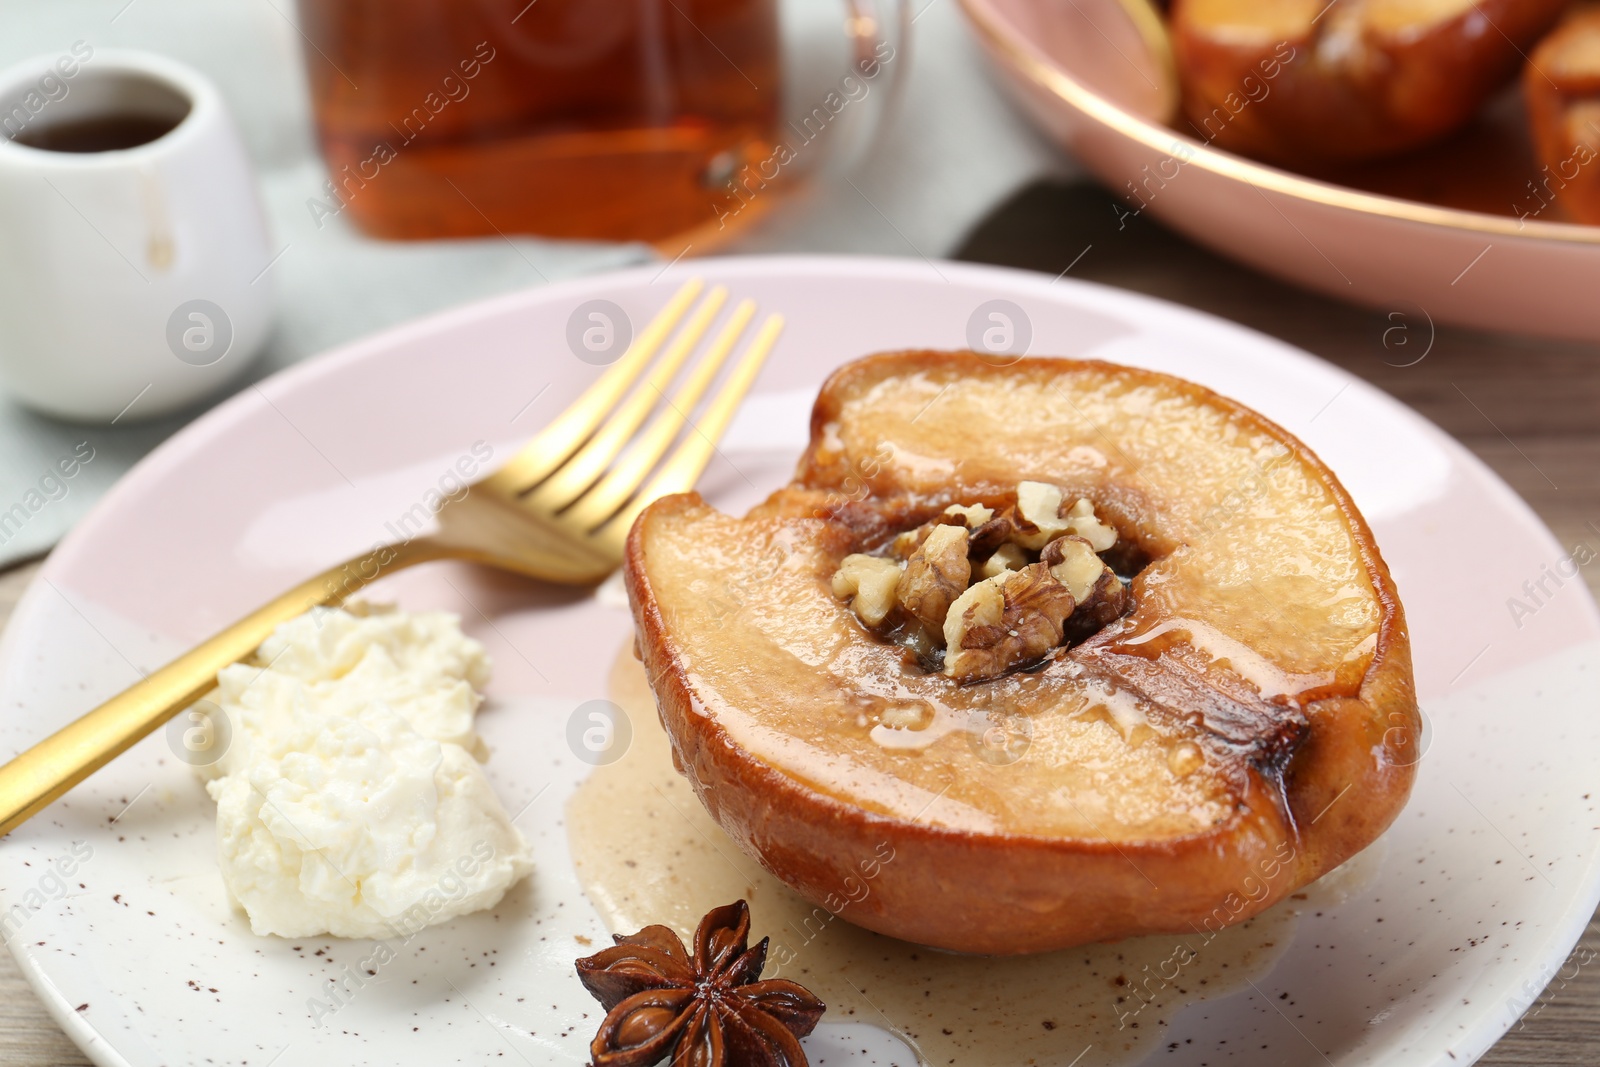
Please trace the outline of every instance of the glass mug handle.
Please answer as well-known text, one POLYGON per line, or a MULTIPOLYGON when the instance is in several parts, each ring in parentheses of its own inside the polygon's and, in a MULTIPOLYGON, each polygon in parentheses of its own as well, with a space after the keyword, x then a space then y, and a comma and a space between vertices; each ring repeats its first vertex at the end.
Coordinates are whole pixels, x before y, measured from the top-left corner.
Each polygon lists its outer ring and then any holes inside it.
POLYGON ((752 150, 729 151, 712 160, 702 181, 712 193, 714 223, 670 242, 655 242, 657 250, 670 257, 693 246, 705 253, 731 238, 820 174, 836 176, 859 164, 879 139, 884 119, 893 107, 905 75, 911 19, 911 0, 844 0, 843 35, 835 8, 817 0, 774 0, 780 17, 782 58, 786 84, 776 130, 752 150))
POLYGON ((900 93, 909 59, 909 41, 912 18, 911 0, 844 0, 847 11, 845 29, 850 42, 851 74, 866 84, 879 83, 860 100, 864 113, 859 118, 854 140, 825 164, 831 170, 843 171, 861 162, 900 93))
POLYGON ((788 76, 775 148, 785 170, 795 177, 844 171, 859 163, 874 144, 904 80, 911 20, 911 0, 844 0, 843 22, 839 22, 837 8, 811 0, 781 0, 778 7, 781 12, 784 64, 788 76))

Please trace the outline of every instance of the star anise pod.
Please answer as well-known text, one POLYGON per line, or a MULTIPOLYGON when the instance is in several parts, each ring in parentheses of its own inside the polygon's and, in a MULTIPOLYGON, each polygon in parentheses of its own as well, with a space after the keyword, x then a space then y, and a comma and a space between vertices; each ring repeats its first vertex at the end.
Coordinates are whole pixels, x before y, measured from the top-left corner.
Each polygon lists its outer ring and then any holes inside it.
POLYGON ((651 925, 632 935, 615 935, 615 946, 576 961, 579 979, 608 1012, 590 1046, 594 1067, 647 1067, 670 1056, 671 1067, 808 1067, 799 1039, 812 1032, 826 1006, 800 985, 783 979, 760 981, 769 939, 748 948, 749 910, 745 900, 711 910, 698 925, 692 955, 675 932, 662 925, 651 925))

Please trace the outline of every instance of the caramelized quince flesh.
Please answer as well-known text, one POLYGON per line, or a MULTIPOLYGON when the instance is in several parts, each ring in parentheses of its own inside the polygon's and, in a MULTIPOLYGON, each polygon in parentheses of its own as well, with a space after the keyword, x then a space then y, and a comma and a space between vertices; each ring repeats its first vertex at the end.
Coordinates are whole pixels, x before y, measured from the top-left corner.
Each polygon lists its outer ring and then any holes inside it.
POLYGON ((796 481, 745 519, 730 518, 685 497, 647 511, 638 535, 665 633, 702 714, 714 717, 735 746, 819 792, 881 814, 969 831, 1150 842, 1204 831, 1232 817, 1246 789, 1242 779, 1272 762, 1275 740, 1311 700, 1356 693, 1377 643, 1382 604, 1350 513, 1315 458, 1268 432, 1242 409, 1170 379, 1128 376, 1107 365, 1075 364, 1075 372, 974 375, 953 363, 833 391, 843 400, 819 425, 796 481), (865 627, 829 589, 840 560, 955 503, 1001 506, 1024 478, 1049 482, 1091 500, 1148 562, 1131 580, 1135 609, 1074 649, 1059 649, 1038 669, 966 686, 920 669, 904 652, 865 627), (984 739, 995 731, 1027 738, 998 760, 984 739), (859 520, 863 510, 884 519, 880 527, 859 520))
POLYGON ((1538 68, 1538 73, 1568 95, 1600 95, 1600 3, 1575 7, 1561 25, 1542 42, 1532 61, 1538 68))
POLYGON ((1335 176, 1342 165, 1393 155, 1439 139, 1462 127, 1525 65, 1526 53, 1562 12, 1567 0, 1175 0, 1171 20, 1174 55, 1189 122, 1185 130, 1221 147, 1335 176))
POLYGON ((1532 132, 1544 173, 1544 192, 1551 193, 1572 220, 1600 225, 1600 109, 1600 4, 1577 5, 1533 53, 1523 75, 1523 88, 1532 132))
POLYGON ((1325 0, 1187 0, 1188 9, 1196 25, 1208 26, 1216 40, 1236 45, 1259 44, 1270 46, 1281 41, 1292 41, 1311 36, 1314 27, 1324 14, 1358 28, 1387 35, 1421 34, 1431 27, 1460 17, 1476 6, 1477 0, 1343 0, 1331 5, 1325 0))

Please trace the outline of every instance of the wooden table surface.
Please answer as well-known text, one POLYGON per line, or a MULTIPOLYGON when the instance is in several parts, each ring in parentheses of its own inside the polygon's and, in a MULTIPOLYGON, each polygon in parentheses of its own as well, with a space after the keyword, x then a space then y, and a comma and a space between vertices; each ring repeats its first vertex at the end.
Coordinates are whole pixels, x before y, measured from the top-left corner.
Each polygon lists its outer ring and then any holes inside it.
MULTIPOLYGON (((1030 268, 1055 275, 1071 266, 1070 276, 1118 285, 1210 311, 1305 348, 1387 391, 1438 424, 1477 454, 1531 504, 1567 547, 1582 539, 1600 546, 1600 350, 1594 346, 1431 327, 1416 307, 1359 310, 1287 287, 1196 248, 1141 216, 1120 230, 1110 197, 1093 186, 1040 184, 1025 190, 995 213, 970 236, 957 258, 1030 268)), ((1480 1063, 1508 1067, 1600 1064, 1600 967, 1567 967, 1525 1017, 1480 1063)), ((49 1018, 8 954, 0 953, 0 1063, 12 1067, 57 1067, 88 1064, 49 1018)), ((38 566, 31 563, 0 575, 0 621, 6 617, 38 566)), ((1592 920, 1578 949, 1600 953, 1600 927, 1592 920)), ((1590 590, 1600 594, 1599 561, 1583 571, 1590 590)))

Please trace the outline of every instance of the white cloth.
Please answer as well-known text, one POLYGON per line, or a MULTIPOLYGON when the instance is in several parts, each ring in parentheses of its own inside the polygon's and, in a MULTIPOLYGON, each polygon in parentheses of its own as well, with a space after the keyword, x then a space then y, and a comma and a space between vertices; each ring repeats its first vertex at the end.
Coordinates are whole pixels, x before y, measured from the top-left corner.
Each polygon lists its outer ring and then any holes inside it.
MULTIPOLYGON (((449 306, 542 282, 650 260, 654 253, 641 246, 514 239, 403 243, 368 240, 337 216, 318 230, 306 205, 327 178, 313 142, 299 33, 290 0, 0 0, 0 67, 39 53, 56 54, 81 39, 96 47, 143 48, 184 61, 214 78, 238 122, 256 168, 280 257, 270 269, 277 292, 276 326, 243 385, 339 343, 449 306)), ((1068 172, 1073 166, 1023 123, 991 84, 955 0, 911 0, 917 9, 899 106, 865 164, 847 176, 822 179, 775 211, 728 252, 851 252, 935 258, 945 255, 989 208, 1037 175, 1068 172)), ((21 504, 29 511, 25 523, 0 526, 0 566, 37 554, 51 546, 141 456, 204 409, 146 423, 126 420, 114 426, 77 426, 38 416, 0 397, 0 516, 21 504), (60 458, 93 454, 66 479, 56 476, 60 458)), ((834 11, 839 0, 797 0, 834 11)))

